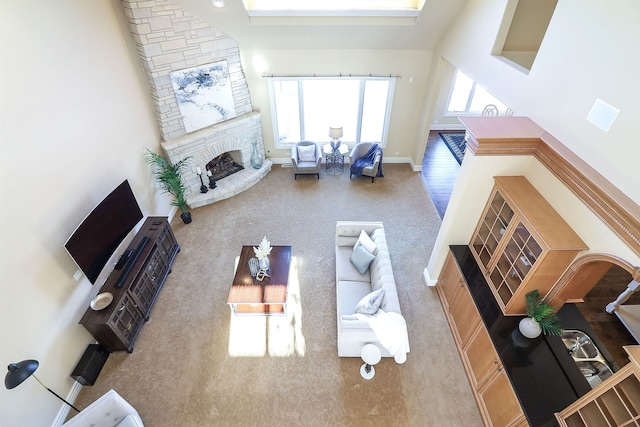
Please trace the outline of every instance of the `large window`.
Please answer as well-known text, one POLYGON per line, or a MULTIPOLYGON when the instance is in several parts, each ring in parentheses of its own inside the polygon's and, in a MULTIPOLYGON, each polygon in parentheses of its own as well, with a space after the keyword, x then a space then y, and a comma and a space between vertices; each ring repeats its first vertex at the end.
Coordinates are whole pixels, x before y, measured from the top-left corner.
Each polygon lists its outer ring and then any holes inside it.
POLYGON ((506 114, 508 107, 492 95, 470 78, 459 70, 457 70, 453 81, 446 114, 463 115, 461 114, 480 115, 488 104, 492 104, 497 107, 500 115, 506 114))
POLYGON ((329 141, 328 131, 330 127, 342 127, 344 134, 340 141, 349 145, 361 142, 376 142, 385 148, 395 79, 387 77, 371 77, 311 78, 271 77, 269 83, 276 148, 284 148, 300 140, 310 140, 321 143, 329 141))

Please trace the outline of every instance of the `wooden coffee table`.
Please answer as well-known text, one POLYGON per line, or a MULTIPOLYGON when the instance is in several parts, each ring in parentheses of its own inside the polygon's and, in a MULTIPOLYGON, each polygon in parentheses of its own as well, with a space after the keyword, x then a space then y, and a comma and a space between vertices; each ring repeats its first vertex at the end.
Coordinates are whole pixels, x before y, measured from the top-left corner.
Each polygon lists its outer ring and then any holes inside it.
POLYGON ((270 277, 266 277, 262 282, 251 276, 248 263, 249 259, 255 256, 252 246, 243 246, 241 252, 238 264, 227 302, 234 314, 256 314, 261 315, 286 314, 287 289, 291 259, 291 246, 273 246, 269 256, 270 264, 270 277))

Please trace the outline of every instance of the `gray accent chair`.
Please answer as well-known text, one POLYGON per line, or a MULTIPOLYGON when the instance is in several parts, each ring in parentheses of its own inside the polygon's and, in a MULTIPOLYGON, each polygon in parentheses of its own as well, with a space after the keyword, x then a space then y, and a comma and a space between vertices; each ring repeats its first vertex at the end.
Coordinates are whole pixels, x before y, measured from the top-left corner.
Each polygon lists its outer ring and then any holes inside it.
MULTIPOLYGON (((375 143, 369 142, 362 142, 355 145, 351 152, 349 156, 350 165, 353 165, 356 160, 365 156, 367 153, 375 143)), ((381 157, 378 153, 376 156, 373 164, 365 166, 362 171, 362 176, 371 177, 371 182, 373 183, 376 176, 377 176, 379 167, 380 165, 381 157)), ((353 175, 354 174, 350 173, 350 180, 353 175)))
POLYGON ((311 141, 300 141, 292 145, 291 150, 291 160, 294 172, 294 179, 297 179, 297 175, 302 174, 308 174, 317 175, 318 180, 319 179, 321 168, 322 152, 319 144, 311 141), (311 160, 303 160, 299 159, 299 154, 298 147, 307 147, 310 146, 315 146, 315 157, 311 160))

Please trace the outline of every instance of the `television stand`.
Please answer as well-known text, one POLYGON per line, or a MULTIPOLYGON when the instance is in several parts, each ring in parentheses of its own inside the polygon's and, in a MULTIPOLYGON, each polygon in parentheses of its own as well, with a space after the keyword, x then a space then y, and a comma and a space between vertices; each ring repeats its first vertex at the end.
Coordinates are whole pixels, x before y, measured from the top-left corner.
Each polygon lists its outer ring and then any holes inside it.
POLYGON ((130 254, 120 269, 114 269, 98 293, 110 292, 114 298, 110 305, 99 311, 88 308, 79 322, 88 330, 101 346, 110 352, 119 351, 131 351, 145 321, 149 319, 151 310, 168 275, 175 257, 180 249, 166 217, 148 217, 125 252, 130 254))

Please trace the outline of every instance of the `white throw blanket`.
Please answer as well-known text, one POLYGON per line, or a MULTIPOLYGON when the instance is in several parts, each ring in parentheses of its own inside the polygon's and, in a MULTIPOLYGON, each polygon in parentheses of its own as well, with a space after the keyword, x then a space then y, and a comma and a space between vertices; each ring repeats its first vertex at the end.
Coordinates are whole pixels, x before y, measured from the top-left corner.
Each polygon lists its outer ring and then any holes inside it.
POLYGON ((392 312, 385 312, 379 309, 376 314, 372 315, 362 314, 354 314, 359 319, 366 320, 369 324, 382 346, 393 356, 396 363, 401 364, 406 361, 409 350, 409 344, 406 323, 404 317, 398 313, 392 312))

